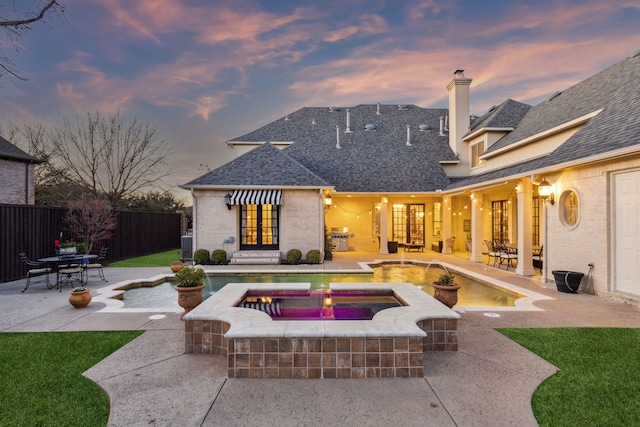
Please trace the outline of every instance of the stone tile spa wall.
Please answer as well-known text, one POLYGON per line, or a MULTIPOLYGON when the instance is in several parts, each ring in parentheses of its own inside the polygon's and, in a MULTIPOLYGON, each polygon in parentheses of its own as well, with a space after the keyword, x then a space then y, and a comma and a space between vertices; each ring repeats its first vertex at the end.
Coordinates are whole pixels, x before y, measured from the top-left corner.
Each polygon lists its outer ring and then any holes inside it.
POLYGON ((228 356, 228 378, 371 378, 424 377, 423 363, 425 353, 432 351, 457 351, 457 319, 426 319, 418 322, 417 326, 427 333, 426 337, 337 338, 297 337, 265 337, 228 339, 223 336, 230 328, 226 322, 214 320, 185 321, 186 353, 207 354, 218 354, 228 356))

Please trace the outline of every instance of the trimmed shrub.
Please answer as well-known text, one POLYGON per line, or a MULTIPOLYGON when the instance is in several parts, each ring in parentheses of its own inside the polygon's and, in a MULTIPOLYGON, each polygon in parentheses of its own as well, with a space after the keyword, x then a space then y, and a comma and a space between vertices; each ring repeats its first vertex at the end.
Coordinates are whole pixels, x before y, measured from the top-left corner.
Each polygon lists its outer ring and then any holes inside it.
POLYGON ((194 264, 197 265, 205 265, 210 263, 210 254, 208 250, 206 249, 198 249, 194 252, 193 256, 194 264))
POLYGON ((314 264, 320 264, 321 260, 321 252, 318 250, 313 249, 315 250, 312 250, 308 251, 305 258, 307 263, 314 264))
POLYGON ((289 263, 293 265, 295 265, 299 263, 302 257, 302 253, 300 250, 296 249, 291 249, 286 253, 286 258, 289 263))
POLYGON ((227 260, 227 253, 225 250, 221 249, 215 249, 211 254, 211 259, 212 263, 216 265, 225 264, 227 260))

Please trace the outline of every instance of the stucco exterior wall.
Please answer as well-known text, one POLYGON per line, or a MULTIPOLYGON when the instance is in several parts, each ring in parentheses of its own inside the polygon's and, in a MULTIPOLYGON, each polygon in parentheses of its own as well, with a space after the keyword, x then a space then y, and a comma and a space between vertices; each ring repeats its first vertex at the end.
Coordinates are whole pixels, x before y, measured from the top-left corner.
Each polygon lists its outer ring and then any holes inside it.
POLYGON ((21 162, 17 162, 4 159, 0 159, 0 203, 11 204, 35 204, 34 175, 34 165, 21 162))

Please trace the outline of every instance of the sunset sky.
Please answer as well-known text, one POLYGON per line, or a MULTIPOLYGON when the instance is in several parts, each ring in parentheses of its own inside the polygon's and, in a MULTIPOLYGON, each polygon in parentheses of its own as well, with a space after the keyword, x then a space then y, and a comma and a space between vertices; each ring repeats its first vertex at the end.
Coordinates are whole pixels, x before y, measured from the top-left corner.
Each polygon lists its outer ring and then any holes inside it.
POLYGON ((164 140, 175 148, 176 172, 167 181, 173 185, 181 184, 233 158, 225 142, 305 106, 350 106, 367 103, 414 104, 423 107, 448 107, 446 87, 456 69, 465 69, 465 75, 474 79, 471 88, 471 112, 478 115, 508 98, 534 104, 640 50, 640 2, 636 0, 538 0, 534 1, 420 0, 327 0, 321 1, 259 0, 63 0, 65 23, 49 18, 46 24, 36 24, 23 42, 23 51, 10 56, 29 81, 18 85, 3 83, 0 101, 0 121, 58 123, 62 117, 96 111, 134 116, 157 127, 164 140))

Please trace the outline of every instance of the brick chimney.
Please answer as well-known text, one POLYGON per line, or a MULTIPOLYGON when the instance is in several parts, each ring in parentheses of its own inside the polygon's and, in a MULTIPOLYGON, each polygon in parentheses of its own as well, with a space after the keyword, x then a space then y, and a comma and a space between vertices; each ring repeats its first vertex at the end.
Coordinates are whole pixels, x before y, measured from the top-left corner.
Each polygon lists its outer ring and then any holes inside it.
POLYGON ((447 87, 449 94, 449 144, 454 153, 460 157, 466 157, 467 153, 461 152, 462 146, 462 137, 468 132, 470 124, 470 92, 469 87, 473 79, 464 77, 463 70, 455 70, 454 77, 447 87))

